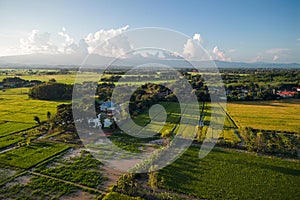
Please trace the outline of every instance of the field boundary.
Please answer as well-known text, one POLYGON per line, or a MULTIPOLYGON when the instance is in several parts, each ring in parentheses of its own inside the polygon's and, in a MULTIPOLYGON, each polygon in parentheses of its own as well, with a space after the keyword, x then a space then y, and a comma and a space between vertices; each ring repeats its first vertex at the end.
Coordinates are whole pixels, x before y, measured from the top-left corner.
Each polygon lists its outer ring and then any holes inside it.
POLYGON ((228 113, 223 107, 220 103, 218 103, 221 108, 226 115, 231 121, 235 127, 235 129, 241 128, 237 125, 237 124, 228 113))

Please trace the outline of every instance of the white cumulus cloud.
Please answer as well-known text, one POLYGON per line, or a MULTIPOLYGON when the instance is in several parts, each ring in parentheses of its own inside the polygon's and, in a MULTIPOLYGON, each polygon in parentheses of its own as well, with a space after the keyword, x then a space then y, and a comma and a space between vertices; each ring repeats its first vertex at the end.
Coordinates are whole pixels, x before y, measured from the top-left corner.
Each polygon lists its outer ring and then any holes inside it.
POLYGON ((122 33, 128 29, 128 25, 117 29, 104 30, 102 29, 93 34, 89 33, 85 39, 85 41, 88 46, 88 52, 91 54, 97 54, 105 56, 120 57, 124 57, 126 53, 132 49, 132 45, 129 42, 126 37, 122 36, 118 36, 122 33))
POLYGON ((279 58, 280 57, 276 55, 273 57, 273 61, 277 61, 279 58))
POLYGON ((20 44, 21 43, 19 47, 20 51, 24 54, 29 53, 58 53, 57 46, 53 45, 50 39, 50 33, 46 32, 41 32, 38 30, 32 30, 28 37, 24 39, 24 38, 20 40, 20 44))
POLYGON ((196 33, 195 35, 194 33, 193 39, 199 41, 201 44, 203 42, 202 38, 200 34, 196 33))
POLYGON ((258 62, 263 61, 264 57, 261 55, 257 55, 257 56, 251 59, 250 62, 258 62))
POLYGON ((203 49, 202 46, 203 40, 200 34, 196 33, 193 37, 192 39, 188 39, 186 43, 184 45, 182 54, 185 58, 193 60, 207 60, 209 59, 207 54, 206 53, 203 49))
POLYGON ((61 36, 65 38, 64 44, 63 42, 61 49, 60 47, 58 52, 66 54, 77 53, 86 54, 87 52, 88 46, 85 41, 84 39, 80 40, 78 44, 76 44, 74 40, 70 35, 66 33, 66 28, 64 27, 62 27, 62 31, 58 33, 61 36))
POLYGON ((231 61, 231 58, 225 55, 225 51, 221 50, 216 46, 215 46, 212 51, 214 57, 212 58, 215 59, 223 61, 231 61))

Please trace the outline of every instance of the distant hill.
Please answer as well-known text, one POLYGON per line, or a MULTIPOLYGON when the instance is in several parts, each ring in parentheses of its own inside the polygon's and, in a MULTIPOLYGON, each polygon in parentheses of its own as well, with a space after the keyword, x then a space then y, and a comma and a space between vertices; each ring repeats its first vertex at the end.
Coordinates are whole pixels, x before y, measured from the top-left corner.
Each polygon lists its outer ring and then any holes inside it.
MULTIPOLYGON (((58 66, 80 66, 84 62, 85 65, 99 67, 104 67, 106 63, 111 63, 115 66, 134 66, 143 64, 148 63, 158 63, 168 65, 174 67, 186 67, 191 66, 188 62, 182 59, 178 58, 165 59, 161 59, 150 57, 143 57, 138 55, 134 57, 123 59, 118 59, 92 54, 88 55, 84 54, 54 54, 50 55, 46 54, 30 54, 28 55, 8 56, 4 56, 0 57, 0 67, 4 68, 5 67, 49 67, 54 68, 58 66)), ((237 62, 230 62, 215 60, 214 62, 217 67, 222 68, 300 68, 300 63, 273 63, 257 62, 253 63, 237 62)), ((213 62, 209 61, 192 61, 193 65, 201 67, 211 67, 213 62)))

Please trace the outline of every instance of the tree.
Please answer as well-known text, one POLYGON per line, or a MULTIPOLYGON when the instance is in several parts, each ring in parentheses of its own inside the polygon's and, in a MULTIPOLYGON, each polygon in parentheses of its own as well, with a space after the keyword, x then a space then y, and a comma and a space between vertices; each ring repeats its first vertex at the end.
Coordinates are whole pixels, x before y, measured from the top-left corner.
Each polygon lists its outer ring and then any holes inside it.
POLYGON ((56 81, 56 79, 52 78, 48 80, 50 81, 48 82, 52 82, 55 83, 56 81))
POLYGON ((71 104, 62 104, 57 106, 57 113, 54 119, 55 124, 59 126, 60 129, 64 130, 75 131, 75 126, 73 117, 72 106, 71 104))
POLYGON ((34 116, 34 120, 40 125, 41 121, 40 123, 40 118, 38 116, 34 116))
POLYGON ((113 191, 125 194, 132 195, 136 194, 137 190, 137 183, 135 179, 136 177, 136 175, 131 173, 126 173, 128 174, 124 174, 118 178, 117 183, 113 186, 112 191, 113 191))
POLYGON ((150 187, 152 188, 153 192, 155 192, 157 190, 158 186, 158 173, 157 171, 153 171, 148 174, 149 175, 149 179, 148 182, 150 187))
POLYGON ((49 110, 47 113, 47 119, 50 120, 51 116, 51 114, 49 110))
POLYGON ((158 176, 158 171, 153 171, 156 170, 157 170, 157 165, 153 165, 155 166, 151 166, 149 170, 152 171, 148 173, 149 178, 148 183, 151 188, 152 188, 153 192, 155 192, 158 188, 159 187, 162 185, 164 180, 162 179, 160 180, 158 176))

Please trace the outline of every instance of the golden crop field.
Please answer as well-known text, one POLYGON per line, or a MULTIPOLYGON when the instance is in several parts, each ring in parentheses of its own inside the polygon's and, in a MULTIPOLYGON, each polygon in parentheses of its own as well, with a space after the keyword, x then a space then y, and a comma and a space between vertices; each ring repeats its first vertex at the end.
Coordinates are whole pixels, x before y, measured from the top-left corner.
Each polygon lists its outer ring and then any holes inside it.
POLYGON ((56 107, 60 104, 70 102, 68 101, 54 101, 34 100, 29 98, 27 94, 29 88, 17 88, 13 89, 8 89, 4 91, 0 91, 0 136, 2 136, 25 129, 29 128, 36 125, 36 123, 34 120, 34 116, 38 116, 42 122, 48 118, 46 114, 48 111, 55 115, 56 111, 56 107))
POLYGON ((238 126, 243 127, 251 127, 256 129, 271 130, 285 131, 296 132, 300 132, 300 99, 283 99, 285 100, 263 101, 241 102, 227 103, 227 111, 229 114, 237 124, 238 126))

